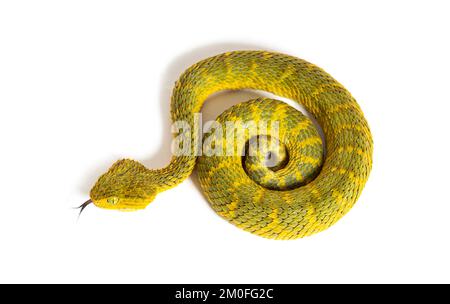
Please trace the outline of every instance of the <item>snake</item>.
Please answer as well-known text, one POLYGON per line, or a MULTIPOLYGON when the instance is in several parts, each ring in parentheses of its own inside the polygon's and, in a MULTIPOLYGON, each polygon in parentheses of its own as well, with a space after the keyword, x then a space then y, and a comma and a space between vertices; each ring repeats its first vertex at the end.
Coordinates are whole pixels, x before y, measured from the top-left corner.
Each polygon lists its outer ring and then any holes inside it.
POLYGON ((302 238, 325 230, 333 225, 351 209, 359 197, 368 179, 372 167, 373 141, 369 126, 358 103, 342 84, 316 65, 290 55, 260 50, 232 51, 210 57, 189 67, 176 82, 172 92, 170 114, 172 122, 182 121, 190 125, 195 124, 195 116, 199 114, 206 99, 217 92, 249 89, 262 91, 297 102, 305 109, 305 114, 281 100, 262 97, 238 103, 218 116, 209 132, 203 134, 192 128, 180 132, 193 140, 183 143, 184 148, 191 148, 190 153, 173 154, 169 164, 163 168, 151 169, 132 159, 122 159, 114 163, 107 172, 100 176, 90 191, 89 200, 81 206, 82 210, 91 203, 100 208, 124 211, 132 211, 146 208, 155 198, 157 194, 174 187, 186 179, 196 169, 202 192, 216 213, 234 225, 248 232, 269 239, 285 240, 302 238), (226 135, 217 131, 231 122, 244 128, 236 128, 226 135), (248 127, 253 125, 265 122, 266 128, 248 127), (227 150, 233 153, 218 153, 227 150))

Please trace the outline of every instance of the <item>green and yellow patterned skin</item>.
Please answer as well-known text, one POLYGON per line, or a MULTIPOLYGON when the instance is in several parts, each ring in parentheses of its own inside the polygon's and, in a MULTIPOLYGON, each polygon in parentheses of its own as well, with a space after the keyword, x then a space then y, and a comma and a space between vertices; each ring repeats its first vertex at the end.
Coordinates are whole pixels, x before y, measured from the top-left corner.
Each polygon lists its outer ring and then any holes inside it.
MULTIPOLYGON (((326 145, 322 140, 310 119, 295 109, 280 101, 262 98, 244 102, 230 108, 217 118, 218 123, 225 125, 227 121, 268 121, 269 128, 265 133, 249 128, 236 132, 236 138, 241 135, 244 140, 233 141, 231 149, 248 151, 255 142, 269 143, 255 154, 219 156, 214 154, 217 150, 230 148, 229 138, 212 133, 207 140, 215 142, 198 157, 194 155, 173 156, 169 165, 163 169, 151 170, 135 161, 126 159, 118 161, 99 179, 90 192, 91 201, 98 207, 125 211, 145 208, 157 194, 179 184, 191 174, 196 164, 199 178, 202 188, 213 209, 221 216, 240 228, 260 236, 273 239, 295 239, 311 235, 326 229, 335 223, 350 210, 358 198, 368 178, 372 164, 373 143, 368 124, 357 102, 345 88, 319 67, 300 59, 283 54, 261 51, 234 51, 208 58, 190 67, 178 80, 173 91, 171 106, 171 121, 185 121, 194 126, 194 114, 200 112, 204 101, 213 93, 224 90, 256 89, 265 91, 297 101, 314 117, 322 128, 326 145), (278 138, 273 138, 270 122, 278 121, 278 138)), ((198 139, 199 134, 192 129, 192 152, 198 139)))

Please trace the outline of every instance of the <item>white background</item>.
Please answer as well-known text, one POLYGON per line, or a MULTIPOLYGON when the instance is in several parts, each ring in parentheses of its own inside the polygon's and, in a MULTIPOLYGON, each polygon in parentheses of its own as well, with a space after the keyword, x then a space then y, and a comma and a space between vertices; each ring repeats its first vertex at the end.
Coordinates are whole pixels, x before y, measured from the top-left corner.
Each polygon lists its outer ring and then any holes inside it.
MULTIPOLYGON (((450 282, 449 116, 450 28, 448 1, 121 1, 1 1, 0 3, 0 188, 0 282, 189 283, 280 283, 450 282), (161 194, 146 210, 133 213, 106 211, 90 206, 77 223, 77 212, 71 208, 84 202, 93 183, 116 159, 131 157, 153 168, 164 166, 170 158, 169 100, 173 84, 183 70, 201 58, 236 49, 267 49, 291 54, 321 66, 347 87, 359 102, 371 126, 375 144, 373 171, 360 199, 350 213, 329 230, 309 238, 293 241, 270 241, 239 230, 216 215, 203 197, 193 176, 174 189, 161 194)), ((251 92, 218 95, 206 104, 207 117, 213 117, 231 105, 254 96, 251 92)))

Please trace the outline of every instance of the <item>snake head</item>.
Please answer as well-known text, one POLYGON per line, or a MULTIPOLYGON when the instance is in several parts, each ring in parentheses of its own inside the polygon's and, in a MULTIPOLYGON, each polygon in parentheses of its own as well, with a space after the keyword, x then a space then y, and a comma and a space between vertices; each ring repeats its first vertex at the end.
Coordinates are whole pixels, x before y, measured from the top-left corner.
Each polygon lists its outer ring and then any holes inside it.
POLYGON ((98 207, 105 209, 111 209, 125 211, 131 211, 143 209, 153 200, 157 193, 157 189, 149 180, 149 170, 143 165, 133 160, 125 159, 116 162, 107 172, 100 177, 90 192, 91 201, 98 207))

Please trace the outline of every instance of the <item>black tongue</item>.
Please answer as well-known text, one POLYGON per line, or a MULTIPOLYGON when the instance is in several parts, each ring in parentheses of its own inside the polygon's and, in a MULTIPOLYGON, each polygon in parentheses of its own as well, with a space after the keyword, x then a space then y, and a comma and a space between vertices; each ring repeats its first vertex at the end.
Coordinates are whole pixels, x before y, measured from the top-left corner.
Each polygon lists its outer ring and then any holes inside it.
POLYGON ((78 207, 74 208, 76 209, 80 209, 79 216, 80 216, 83 211, 86 207, 92 203, 93 203, 91 199, 88 200, 78 207))

